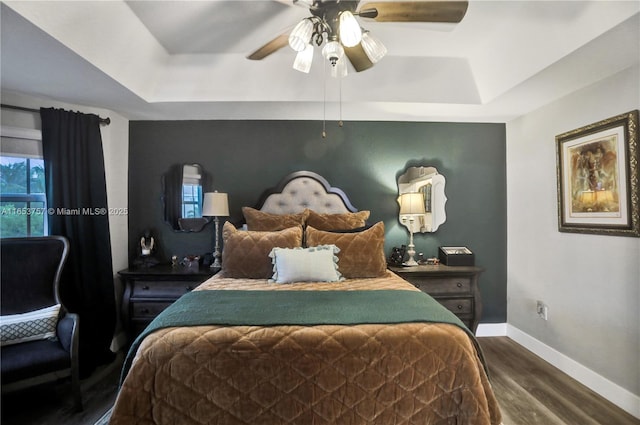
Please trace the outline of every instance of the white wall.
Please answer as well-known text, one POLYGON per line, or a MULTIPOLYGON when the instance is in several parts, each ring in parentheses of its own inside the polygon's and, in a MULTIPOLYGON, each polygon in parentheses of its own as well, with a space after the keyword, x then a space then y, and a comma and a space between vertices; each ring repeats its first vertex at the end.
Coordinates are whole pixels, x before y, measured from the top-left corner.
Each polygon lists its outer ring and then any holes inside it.
POLYGON ((603 382, 610 382, 631 403, 624 408, 640 416, 640 238, 564 233, 558 231, 555 135, 626 112, 640 108, 640 71, 638 65, 507 123, 508 250, 508 324, 600 376, 603 382), (542 300, 549 306, 548 321, 538 318, 536 311, 536 300, 542 300))

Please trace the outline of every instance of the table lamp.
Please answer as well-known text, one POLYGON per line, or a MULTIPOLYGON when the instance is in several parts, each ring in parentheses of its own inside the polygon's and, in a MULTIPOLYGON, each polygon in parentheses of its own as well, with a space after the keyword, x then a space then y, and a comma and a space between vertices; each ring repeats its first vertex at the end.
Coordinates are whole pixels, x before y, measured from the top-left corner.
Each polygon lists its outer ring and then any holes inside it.
POLYGON ((224 217, 229 216, 228 198, 227 193, 222 193, 216 191, 212 192, 208 192, 204 194, 203 207, 202 215, 207 216, 214 217, 215 229, 214 261, 210 267, 220 269, 221 267, 221 263, 220 259, 221 255, 219 241, 219 217, 224 217))

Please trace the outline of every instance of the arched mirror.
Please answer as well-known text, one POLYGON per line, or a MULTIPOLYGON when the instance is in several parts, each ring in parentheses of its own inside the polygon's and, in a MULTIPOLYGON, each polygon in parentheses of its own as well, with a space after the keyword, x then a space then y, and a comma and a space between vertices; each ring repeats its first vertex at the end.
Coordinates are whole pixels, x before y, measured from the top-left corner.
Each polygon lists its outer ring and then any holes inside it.
POLYGON ((162 176, 163 190, 164 216, 165 222, 171 226, 173 230, 184 232, 199 232, 210 220, 202 216, 202 206, 204 189, 208 182, 208 178, 201 165, 197 164, 175 164, 162 176))
POLYGON ((445 204, 447 200, 445 193, 445 177, 437 171, 436 167, 422 167, 409 167, 398 179, 398 186, 400 210, 399 221, 412 233, 423 233, 434 232, 446 221, 445 204))

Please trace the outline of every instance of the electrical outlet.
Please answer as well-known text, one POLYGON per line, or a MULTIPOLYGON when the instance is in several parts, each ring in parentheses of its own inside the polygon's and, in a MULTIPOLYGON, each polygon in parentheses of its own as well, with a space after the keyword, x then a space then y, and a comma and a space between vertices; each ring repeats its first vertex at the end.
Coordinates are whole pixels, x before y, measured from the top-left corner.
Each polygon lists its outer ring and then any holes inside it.
POLYGON ((537 301, 537 313, 539 317, 545 320, 548 320, 548 306, 544 303, 541 301, 537 301))

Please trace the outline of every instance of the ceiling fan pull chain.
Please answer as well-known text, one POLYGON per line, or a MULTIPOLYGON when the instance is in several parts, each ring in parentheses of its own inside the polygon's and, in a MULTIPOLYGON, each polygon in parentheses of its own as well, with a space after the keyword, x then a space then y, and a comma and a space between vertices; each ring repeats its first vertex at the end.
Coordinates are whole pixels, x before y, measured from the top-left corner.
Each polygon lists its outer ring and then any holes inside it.
POLYGON ((327 85, 326 70, 326 61, 323 61, 323 119, 322 134, 322 138, 326 138, 326 89, 327 85))
POLYGON ((339 121, 338 123, 339 127, 343 127, 342 114, 342 77, 339 77, 339 121))

